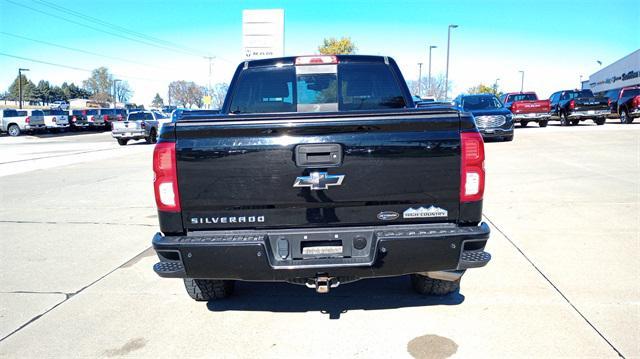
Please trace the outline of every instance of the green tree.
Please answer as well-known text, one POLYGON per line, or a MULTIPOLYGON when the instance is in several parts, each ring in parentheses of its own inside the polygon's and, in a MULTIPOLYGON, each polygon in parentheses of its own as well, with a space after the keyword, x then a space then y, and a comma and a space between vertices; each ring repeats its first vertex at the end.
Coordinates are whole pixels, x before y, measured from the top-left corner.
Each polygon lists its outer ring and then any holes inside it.
POLYGON ((92 94, 90 98, 97 101, 104 102, 108 102, 113 100, 112 92, 113 78, 112 73, 111 75, 106 67, 100 67, 92 71, 91 75, 88 79, 83 81, 83 85, 84 89, 88 91, 92 94))
MULTIPOLYGON (((21 79, 22 87, 23 99, 29 101, 34 97, 34 92, 36 87, 34 83, 30 80, 22 73, 21 79)), ((12 100, 19 100, 19 81, 17 75, 15 79, 9 88, 9 95, 12 100)))
POLYGON ((164 102, 162 98, 157 92, 152 102, 152 106, 157 107, 155 108, 160 108, 164 106, 164 102))
POLYGON ((467 93, 472 94, 493 94, 497 96, 501 95, 500 94, 496 85, 492 86, 487 86, 483 84, 478 84, 480 85, 474 86, 472 87, 467 90, 467 93))
POLYGON ((348 37, 343 37, 339 40, 335 38, 331 37, 332 38, 326 38, 323 40, 323 44, 318 47, 319 54, 328 55, 342 55, 355 54, 357 50, 355 43, 348 37))
POLYGON ((37 85, 33 92, 33 97, 39 101, 44 105, 48 104, 51 100, 51 94, 52 90, 51 86, 49 82, 44 80, 40 80, 37 85))

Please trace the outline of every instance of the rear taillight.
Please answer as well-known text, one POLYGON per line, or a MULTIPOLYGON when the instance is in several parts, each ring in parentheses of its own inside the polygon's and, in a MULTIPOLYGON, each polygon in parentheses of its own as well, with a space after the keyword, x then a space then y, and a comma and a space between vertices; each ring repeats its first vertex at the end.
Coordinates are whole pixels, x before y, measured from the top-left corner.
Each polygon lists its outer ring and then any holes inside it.
POLYGON ((106 122, 108 122, 108 115, 103 115, 103 120, 106 122))
POLYGON ((611 106, 611 99, 608 99, 608 106, 611 106))
POLYGON ((155 145, 153 156, 154 188, 156 203, 159 211, 177 212, 181 211, 177 180, 175 142, 161 142, 155 145))
POLYGON ((571 100, 569 104, 569 108, 571 109, 575 109, 575 101, 573 100, 571 100))
POLYGON ((25 123, 29 124, 30 122, 30 118, 28 115, 25 119, 25 123))
POLYGON ((72 118, 72 122, 76 122, 77 121, 76 116, 73 116, 72 118))
POLYGON ((635 96, 632 102, 632 106, 635 107, 640 107, 640 94, 639 96, 635 96))
POLYGON ((485 157, 484 152, 484 143, 480 133, 474 132, 463 132, 461 135, 461 175, 460 198, 460 202, 466 202, 482 200, 485 184, 485 180, 484 161, 485 157))

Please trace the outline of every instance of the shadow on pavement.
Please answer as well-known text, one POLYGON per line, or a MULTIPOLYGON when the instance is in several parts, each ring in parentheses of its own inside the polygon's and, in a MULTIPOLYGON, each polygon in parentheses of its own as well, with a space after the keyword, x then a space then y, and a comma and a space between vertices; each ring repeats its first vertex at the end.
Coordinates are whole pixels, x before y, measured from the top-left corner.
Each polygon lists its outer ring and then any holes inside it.
POLYGON ((207 308, 213 312, 236 311, 255 311, 296 313, 307 312, 320 312, 324 314, 328 314, 330 319, 338 319, 350 310, 379 310, 412 307, 423 307, 439 305, 458 305, 464 301, 464 296, 457 292, 444 296, 425 296, 417 294, 412 290, 408 276, 387 278, 368 279, 342 285, 333 289, 327 294, 318 294, 313 290, 300 285, 284 283, 237 282, 233 296, 229 299, 217 301, 211 301, 207 303, 207 308))

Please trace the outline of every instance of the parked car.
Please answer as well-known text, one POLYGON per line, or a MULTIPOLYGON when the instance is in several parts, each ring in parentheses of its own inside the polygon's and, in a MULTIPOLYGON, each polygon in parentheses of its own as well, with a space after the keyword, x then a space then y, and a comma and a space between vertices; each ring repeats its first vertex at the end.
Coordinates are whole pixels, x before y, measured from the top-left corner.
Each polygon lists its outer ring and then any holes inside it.
POLYGON ((519 122, 522 127, 526 127, 529 122, 537 122, 540 127, 546 127, 550 116, 549 113, 550 109, 549 100, 539 100, 535 92, 512 92, 501 95, 500 99, 506 108, 512 112, 514 122, 519 122))
POLYGON ((599 96, 594 96, 591 90, 564 90, 553 93, 550 97, 550 119, 560 120, 562 126, 576 125, 581 121, 592 120, 598 125, 604 125, 606 121, 606 117, 610 112, 608 101, 606 98, 599 96))
POLYGON ((640 117, 640 86, 633 86, 624 88, 620 91, 619 96, 615 102, 615 113, 619 115, 621 123, 628 124, 632 123, 634 119, 640 117))
POLYGON ((600 94, 608 100, 608 104, 610 109, 610 114, 606 117, 613 118, 617 118, 619 117, 617 111, 617 103, 620 93, 621 89, 613 89, 600 94))
POLYGON ((514 124, 512 114, 495 95, 489 94, 477 94, 473 95, 460 95, 453 101, 455 105, 468 112, 472 113, 479 131, 485 139, 498 139, 504 141, 512 141, 514 134, 514 124))
POLYGON ((71 130, 77 130, 87 128, 90 126, 87 116, 87 110, 75 109, 77 110, 68 110, 68 119, 70 126, 71 130))
POLYGON ((100 114, 100 110, 98 109, 87 109, 86 112, 87 119, 91 128, 96 129, 103 129, 105 125, 105 123, 104 119, 100 114))
POLYGON ((54 102, 50 104, 50 108, 53 109, 64 110, 68 110, 69 108, 69 104, 65 101, 54 101, 54 102))
POLYGON ((0 130, 7 133, 12 137, 18 136, 23 132, 31 132, 37 130, 45 129, 44 115, 41 110, 27 110, 5 109, 0 109, 0 117, 1 125, 0 130))
POLYGON ((63 130, 69 128, 68 112, 63 110, 55 109, 46 109, 42 111, 44 115, 44 119, 46 128, 51 131, 56 131, 63 130))
POLYGON ((127 116, 127 109, 107 108, 103 108, 99 110, 99 114, 102 118, 104 122, 105 129, 111 129, 111 123, 119 121, 123 121, 127 116))
POLYGON ((457 290, 464 270, 484 266, 491 258, 484 250, 490 228, 481 220, 484 185, 484 144, 471 115, 454 108, 416 108, 396 62, 391 57, 346 55, 330 56, 317 55, 245 61, 237 69, 221 111, 181 111, 177 122, 166 123, 153 155, 154 185, 160 229, 151 242, 160 260, 153 268, 160 277, 183 278, 188 295, 199 302, 229 297, 237 280, 283 282, 305 285, 323 294, 338 285, 364 278, 410 275, 413 288, 421 294, 445 295, 457 290))
POLYGON ((123 146, 127 144, 129 140, 136 140, 145 139, 147 143, 156 143, 160 127, 162 125, 162 121, 167 119, 168 117, 158 112, 150 111, 140 111, 130 113, 125 121, 112 122, 112 137, 116 139, 119 145, 123 146))

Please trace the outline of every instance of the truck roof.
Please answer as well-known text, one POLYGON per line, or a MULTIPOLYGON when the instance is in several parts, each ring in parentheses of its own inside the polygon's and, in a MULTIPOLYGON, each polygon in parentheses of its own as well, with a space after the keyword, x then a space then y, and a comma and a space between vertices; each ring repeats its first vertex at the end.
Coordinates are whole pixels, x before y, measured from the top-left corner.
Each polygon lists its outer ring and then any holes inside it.
POLYGON ((296 61, 296 58, 303 57, 309 57, 336 56, 338 63, 355 62, 375 62, 380 63, 393 61, 392 57, 372 55, 306 55, 302 56, 283 57, 254 60, 246 60, 238 66, 250 68, 257 67, 264 67, 280 65, 294 65, 296 61))

